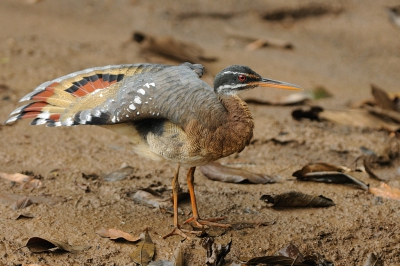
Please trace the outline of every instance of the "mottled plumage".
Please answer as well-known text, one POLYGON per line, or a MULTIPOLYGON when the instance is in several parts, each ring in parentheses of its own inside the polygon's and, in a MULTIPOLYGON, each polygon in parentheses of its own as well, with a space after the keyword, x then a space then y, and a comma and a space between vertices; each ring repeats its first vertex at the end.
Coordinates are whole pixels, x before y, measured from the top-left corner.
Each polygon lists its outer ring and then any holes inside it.
MULTIPOLYGON (((195 64, 185 63, 178 66, 147 64, 121 65, 92 68, 70 74, 42 84, 33 91, 21 99, 21 101, 32 101, 14 110, 6 123, 11 123, 22 118, 33 118, 32 125, 45 124, 51 126, 98 125, 127 136, 138 154, 156 160, 164 160, 191 167, 188 173, 188 183, 191 194, 194 221, 199 226, 204 224, 219 225, 205 220, 201 221, 198 217, 192 182, 195 167, 241 151, 249 144, 253 134, 254 122, 247 105, 236 95, 241 91, 261 86, 265 86, 289 89, 296 89, 295 85, 263 78, 248 67, 235 65, 222 70, 216 77, 213 88, 200 79, 203 73, 203 66, 195 64)), ((174 205, 177 205, 177 171, 174 180, 174 205)), ((174 224, 178 228, 176 208, 174 224)), ((179 234, 184 234, 179 229, 179 234)))

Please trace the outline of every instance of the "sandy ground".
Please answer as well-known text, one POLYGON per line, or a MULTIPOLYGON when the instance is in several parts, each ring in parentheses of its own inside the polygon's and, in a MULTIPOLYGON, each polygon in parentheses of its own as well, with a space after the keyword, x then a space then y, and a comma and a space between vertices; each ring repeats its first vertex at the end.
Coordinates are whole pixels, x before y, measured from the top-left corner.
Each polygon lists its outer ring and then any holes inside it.
MULTIPOLYGON (((398 1, 329 1, 312 1, 328 7, 326 14, 299 19, 287 19, 283 21, 268 21, 261 19, 264 13, 283 8, 298 8, 300 1, 175 1, 103 0, 50 1, 2 0, 0 4, 0 121, 5 121, 19 99, 43 82, 85 68, 112 64, 133 63, 158 60, 142 54, 138 45, 130 40, 134 30, 138 30, 155 36, 169 35, 201 45, 209 55, 218 56, 218 61, 206 64, 210 75, 231 64, 248 65, 264 76, 297 84, 308 90, 322 85, 335 96, 314 103, 329 109, 346 109, 349 103, 370 98, 370 84, 374 83, 391 92, 399 91, 400 75, 400 29, 389 22, 385 7, 393 5, 398 1), (228 32, 246 35, 287 40, 295 46, 292 50, 269 47, 247 52, 244 42, 228 36, 228 32)), ((370 252, 380 253, 386 265, 400 265, 400 201, 377 198, 365 191, 350 186, 295 181, 291 174, 308 163, 323 162, 352 167, 364 147, 379 155, 394 154, 386 165, 374 165, 374 171, 395 187, 400 187, 398 141, 384 131, 338 125, 326 122, 296 121, 291 118, 292 110, 299 107, 281 107, 250 104, 255 121, 255 141, 239 155, 222 159, 226 163, 250 164, 256 170, 269 175, 279 175, 283 180, 275 185, 233 184, 211 181, 197 171, 195 180, 200 212, 205 217, 226 216, 228 221, 275 221, 274 225, 229 232, 215 241, 224 244, 232 237, 232 249, 226 258, 228 266, 240 258, 270 255, 290 243, 296 244, 303 253, 319 252, 337 265, 362 265, 370 252), (267 207, 259 198, 262 194, 286 192, 292 190, 329 197, 337 204, 331 208, 276 210, 267 207), (292 132, 293 141, 284 145, 270 140, 283 132, 292 132)), ((67 200, 54 205, 34 204, 22 210, 13 211, 9 203, 0 202, 0 265, 23 265, 31 263, 42 265, 133 265, 129 255, 136 246, 125 242, 114 242, 94 233, 101 228, 116 228, 138 236, 146 226, 156 246, 155 260, 171 259, 181 239, 176 236, 164 240, 161 236, 171 231, 172 215, 134 202, 130 196, 138 189, 154 185, 169 187, 175 166, 147 161, 132 152, 128 140, 104 129, 90 126, 67 128, 30 127, 26 120, 11 126, 0 126, 0 172, 15 173, 30 171, 40 176, 44 187, 37 189, 24 189, 0 179, 2 195, 13 194, 60 196, 67 200), (32 253, 26 248, 19 249, 33 236, 56 239, 78 245, 90 245, 91 249, 78 253, 32 253), (124 162, 133 167, 133 176, 122 181, 106 182, 102 176, 119 168, 124 162), (32 213, 35 218, 15 220, 15 216, 22 212, 32 213), (84 179, 81 174, 97 173, 98 179, 84 179), (87 183, 91 192, 83 191, 76 183, 87 183)), ((204 265, 205 253, 198 238, 182 243, 186 265, 204 265)), ((288 92, 257 89, 242 96, 268 100, 287 95, 288 92)), ((190 203, 186 201, 180 205, 186 215, 190 210, 190 203)), ((366 179, 371 186, 379 186, 379 181, 366 179)), ((182 188, 186 189, 185 177, 181 175, 182 188)), ((188 216, 183 214, 179 218, 182 222, 188 216)), ((311 2, 301 1, 305 7, 311 2)))

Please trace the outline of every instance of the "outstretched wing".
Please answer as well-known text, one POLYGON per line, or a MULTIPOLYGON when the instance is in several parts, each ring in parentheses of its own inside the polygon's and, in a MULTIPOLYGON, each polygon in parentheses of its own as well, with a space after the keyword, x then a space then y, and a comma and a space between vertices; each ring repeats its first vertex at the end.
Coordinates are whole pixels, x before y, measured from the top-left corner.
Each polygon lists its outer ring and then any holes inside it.
POLYGON ((21 118, 36 118, 30 123, 34 125, 45 124, 49 126, 67 126, 84 124, 99 125, 107 125, 141 120, 148 118, 162 118, 167 119, 174 123, 186 124, 190 119, 201 119, 205 116, 205 112, 213 112, 217 115, 225 111, 219 102, 211 87, 198 78, 203 74, 203 66, 186 63, 178 66, 147 64, 109 66, 84 70, 44 83, 32 92, 21 99, 21 101, 34 101, 16 109, 5 123, 11 123, 21 118))

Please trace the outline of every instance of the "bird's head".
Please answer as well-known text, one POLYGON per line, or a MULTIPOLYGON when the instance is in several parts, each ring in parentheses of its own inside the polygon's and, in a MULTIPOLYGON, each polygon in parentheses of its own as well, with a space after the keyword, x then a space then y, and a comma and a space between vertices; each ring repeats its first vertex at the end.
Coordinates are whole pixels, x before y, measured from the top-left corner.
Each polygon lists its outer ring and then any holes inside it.
POLYGON ((246 66, 237 65, 233 65, 226 68, 217 74, 215 78, 214 85, 214 89, 216 94, 223 95, 233 95, 243 91, 258 87, 259 86, 264 87, 268 87, 284 89, 293 90, 298 90, 301 88, 299 86, 292 84, 275 80, 264 78, 250 68, 246 66))

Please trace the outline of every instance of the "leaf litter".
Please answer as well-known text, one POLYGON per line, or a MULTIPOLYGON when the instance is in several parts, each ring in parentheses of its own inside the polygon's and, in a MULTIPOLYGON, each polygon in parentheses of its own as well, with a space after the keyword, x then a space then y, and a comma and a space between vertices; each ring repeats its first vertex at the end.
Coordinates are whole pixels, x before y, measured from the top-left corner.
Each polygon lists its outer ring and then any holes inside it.
POLYGON ((14 210, 21 209, 26 207, 32 204, 44 204, 53 205, 58 203, 63 202, 66 200, 64 197, 52 196, 47 196, 43 195, 39 196, 30 196, 14 194, 6 193, 0 193, 0 202, 3 202, 7 204, 12 204, 13 211, 14 210))
POLYGON ((46 239, 39 237, 31 237, 29 239, 24 247, 26 247, 32 252, 36 253, 52 251, 59 249, 60 250, 69 252, 74 253, 78 252, 85 251, 91 248, 91 246, 73 245, 71 245, 68 243, 56 240, 50 239, 46 239))
POLYGON ((228 166, 215 162, 205 165, 200 167, 201 172, 208 178, 212 180, 230 183, 238 183, 247 182, 259 184, 275 183, 279 178, 262 174, 258 174, 242 169, 228 166))
POLYGON ((369 186, 355 177, 358 173, 346 167, 341 166, 337 166, 326 163, 316 163, 312 164, 308 164, 301 169, 291 174, 301 181, 309 181, 329 183, 344 184, 351 184, 357 187, 367 191, 369 186))
POLYGON ((120 230, 112 228, 108 229, 103 228, 95 232, 97 234, 102 237, 111 239, 112 240, 119 240, 123 239, 130 242, 136 242, 140 240, 141 239, 140 235, 139 237, 134 237, 130 234, 120 230))
POLYGON ((129 255, 134 262, 144 266, 148 265, 153 258, 155 253, 155 246, 149 234, 147 228, 141 235, 141 239, 142 239, 138 244, 137 248, 130 254, 129 255))
POLYGON ((205 237, 201 242, 202 247, 206 250, 206 265, 209 266, 220 266, 224 265, 225 260, 225 256, 230 252, 230 250, 232 243, 232 239, 226 244, 224 245, 215 243, 215 239, 212 237, 205 237))
POLYGON ((335 206, 335 204, 332 200, 321 195, 317 196, 310 195, 295 191, 291 191, 289 192, 283 193, 276 195, 262 195, 260 199, 265 202, 271 207, 278 208, 304 207, 315 207, 313 208, 322 207, 326 207, 335 206))

